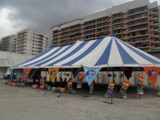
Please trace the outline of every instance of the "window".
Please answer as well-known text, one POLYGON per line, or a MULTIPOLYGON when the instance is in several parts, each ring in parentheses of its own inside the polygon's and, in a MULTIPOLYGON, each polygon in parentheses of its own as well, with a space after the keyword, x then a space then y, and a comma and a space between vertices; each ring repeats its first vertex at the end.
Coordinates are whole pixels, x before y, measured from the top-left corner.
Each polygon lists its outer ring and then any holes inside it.
POLYGON ((5 59, 4 58, 0 58, 0 65, 5 65, 5 59))

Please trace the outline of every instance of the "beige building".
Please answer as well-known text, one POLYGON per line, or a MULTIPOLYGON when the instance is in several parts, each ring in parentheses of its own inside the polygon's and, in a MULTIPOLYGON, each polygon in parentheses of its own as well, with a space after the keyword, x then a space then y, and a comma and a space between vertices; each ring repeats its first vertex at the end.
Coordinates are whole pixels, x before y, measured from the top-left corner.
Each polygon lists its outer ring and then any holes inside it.
POLYGON ((48 37, 45 35, 37 32, 32 29, 26 29, 24 30, 23 30, 17 33, 16 51, 16 53, 23 54, 33 55, 37 55, 43 51, 47 49, 48 45, 48 37))
POLYGON ((114 32, 115 36, 127 42, 136 47, 146 51, 151 50, 156 50, 160 48, 159 33, 159 7, 156 1, 151 3, 147 0, 135 0, 130 2, 116 6, 106 10, 92 14, 82 18, 76 19, 72 21, 68 22, 58 25, 54 26, 51 28, 53 43, 54 46, 62 46, 70 44, 75 42, 78 40, 87 40, 98 39, 112 34, 114 32))
POLYGON ((1 47, 0 46, 1 50, 1 51, 14 52, 15 52, 16 38, 17 38, 16 35, 8 35, 10 36, 6 36, 2 38, 1 39, 1 45, 0 43, 1 47))
POLYGON ((52 41, 53 43, 51 35, 52 34, 48 35, 48 47, 51 46, 52 46, 52 41))

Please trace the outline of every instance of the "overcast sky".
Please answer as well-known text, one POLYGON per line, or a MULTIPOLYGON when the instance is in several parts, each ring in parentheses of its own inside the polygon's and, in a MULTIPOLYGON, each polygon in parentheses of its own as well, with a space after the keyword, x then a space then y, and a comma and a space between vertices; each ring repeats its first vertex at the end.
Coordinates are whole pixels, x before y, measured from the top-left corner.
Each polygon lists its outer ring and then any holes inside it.
MULTIPOLYGON (((0 0, 0 38, 7 35, 14 34, 17 32, 26 28, 32 28, 39 32, 46 33, 50 34, 49 33, 50 28, 55 25, 71 20, 88 15, 95 12, 110 8, 113 6, 121 4, 132 0, 0 0)), ((160 4, 160 0, 149 0, 152 1, 157 1, 159 5, 160 4)))

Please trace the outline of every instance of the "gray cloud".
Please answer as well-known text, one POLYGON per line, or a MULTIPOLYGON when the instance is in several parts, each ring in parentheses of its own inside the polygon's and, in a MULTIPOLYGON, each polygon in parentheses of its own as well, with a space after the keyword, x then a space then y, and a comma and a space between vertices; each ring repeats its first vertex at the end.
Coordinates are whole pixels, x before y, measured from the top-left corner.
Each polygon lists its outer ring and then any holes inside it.
MULTIPOLYGON (((12 29, 14 28, 14 29, 15 34, 18 30, 26 28, 32 28, 40 32, 47 33, 52 26, 71 20, 88 15, 97 11, 102 11, 100 10, 111 8, 112 6, 120 4, 125 2, 132 1, 130 0, 103 0, 0 0, 0 9, 3 8, 7 8, 12 10, 14 8, 16 11, 15 15, 13 11, 13 13, 9 15, 8 19, 12 22, 13 22, 12 29)), ((3 31, 4 28, 0 26, 0 31, 3 31)), ((7 33, 10 34, 12 33, 7 33)), ((2 36, 1 34, 0 37, 2 36)))

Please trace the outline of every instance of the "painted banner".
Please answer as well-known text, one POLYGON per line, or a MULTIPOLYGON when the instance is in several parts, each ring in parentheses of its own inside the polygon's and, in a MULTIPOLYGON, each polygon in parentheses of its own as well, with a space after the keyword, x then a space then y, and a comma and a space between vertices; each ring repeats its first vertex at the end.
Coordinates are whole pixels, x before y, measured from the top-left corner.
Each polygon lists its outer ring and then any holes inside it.
POLYGON ((51 80, 52 83, 54 83, 59 70, 59 68, 48 68, 48 70, 51 80))
POLYGON ((24 68, 23 71, 23 80, 26 81, 32 68, 24 68))
POLYGON ((160 68, 154 67, 143 67, 143 68, 147 74, 150 81, 153 87, 156 85, 159 72, 160 72, 160 68))
POLYGON ((89 87, 99 72, 100 70, 100 68, 95 68, 83 67, 84 69, 84 71, 89 87))

